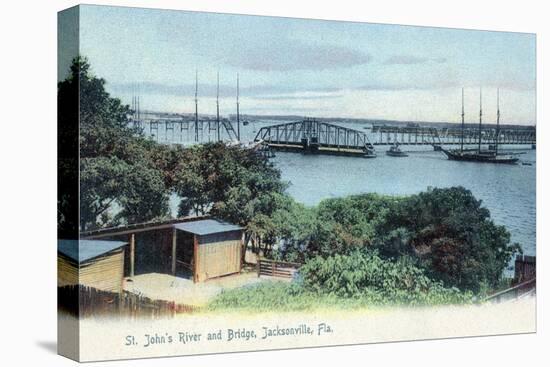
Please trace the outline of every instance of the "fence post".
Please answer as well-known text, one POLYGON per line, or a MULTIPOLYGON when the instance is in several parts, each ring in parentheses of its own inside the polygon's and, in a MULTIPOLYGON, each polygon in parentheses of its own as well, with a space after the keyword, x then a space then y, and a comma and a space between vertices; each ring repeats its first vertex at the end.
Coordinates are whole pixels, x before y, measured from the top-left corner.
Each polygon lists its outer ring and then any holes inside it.
POLYGON ((257 277, 260 277, 261 260, 261 258, 259 254, 256 255, 257 263, 256 265, 257 269, 257 277))

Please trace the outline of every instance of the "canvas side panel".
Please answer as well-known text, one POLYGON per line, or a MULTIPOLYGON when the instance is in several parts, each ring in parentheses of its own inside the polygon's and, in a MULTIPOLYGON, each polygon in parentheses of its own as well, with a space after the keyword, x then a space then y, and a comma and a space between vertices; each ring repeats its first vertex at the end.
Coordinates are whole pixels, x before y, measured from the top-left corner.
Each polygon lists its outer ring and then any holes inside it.
MULTIPOLYGON (((79 208, 78 159, 79 155, 78 148, 79 120, 78 107, 78 81, 71 82, 71 64, 79 55, 79 6, 58 12, 58 124, 57 128, 58 148, 58 166, 57 170, 58 188, 58 239, 78 239, 79 208)), ((74 360, 79 360, 79 343, 78 292, 61 292, 58 286, 58 353, 74 360), (68 309, 74 311, 69 313, 68 309)), ((58 260, 58 281, 68 273, 66 263, 58 260)), ((76 273, 76 281, 78 284, 78 271, 76 267, 72 273, 76 273)))

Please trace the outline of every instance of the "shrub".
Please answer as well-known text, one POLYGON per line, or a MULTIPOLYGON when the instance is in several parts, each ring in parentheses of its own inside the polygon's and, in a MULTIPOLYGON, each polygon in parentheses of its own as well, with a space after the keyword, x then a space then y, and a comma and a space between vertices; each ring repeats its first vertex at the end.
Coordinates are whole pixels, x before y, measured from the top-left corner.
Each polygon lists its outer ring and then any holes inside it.
POLYGON ((325 258, 317 257, 307 262, 300 270, 303 280, 303 286, 306 291, 346 298, 364 298, 374 303, 384 303, 407 304, 413 305, 420 304, 460 303, 471 300, 471 293, 462 293, 456 288, 445 288, 441 282, 434 281, 424 274, 423 270, 415 266, 406 258, 402 258, 396 261, 382 259, 376 252, 356 251, 348 255, 336 255, 325 258))
POLYGON ((396 262, 382 259, 375 253, 367 253, 358 251, 348 255, 336 255, 326 258, 318 257, 309 261, 301 268, 298 280, 291 283, 281 282, 267 282, 222 292, 209 306, 210 310, 225 310, 230 309, 254 311, 298 311, 328 308, 356 308, 386 305, 414 306, 421 305, 454 304, 471 302, 473 295, 469 292, 462 292, 456 288, 445 288, 441 283, 430 280, 423 271, 404 259, 396 262))

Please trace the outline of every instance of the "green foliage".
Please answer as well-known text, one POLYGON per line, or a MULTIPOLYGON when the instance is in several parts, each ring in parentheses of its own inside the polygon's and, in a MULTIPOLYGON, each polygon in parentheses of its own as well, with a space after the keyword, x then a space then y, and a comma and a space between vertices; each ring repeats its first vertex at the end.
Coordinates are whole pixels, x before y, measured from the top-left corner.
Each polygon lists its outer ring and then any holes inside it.
POLYGON ((384 221, 394 204, 395 199, 375 194, 366 194, 325 200, 320 203, 317 209, 317 233, 308 247, 311 256, 321 255, 326 256, 341 254, 371 246, 376 237, 376 228, 384 221))
POLYGON ((314 294, 309 294, 303 293, 302 289, 297 285, 283 282, 267 282, 258 284, 224 291, 213 300, 207 307, 211 310, 226 310, 231 309, 257 312, 268 311, 295 311, 311 309, 317 307, 323 306, 325 302, 314 294))
MULTIPOLYGON (((128 117, 131 111, 128 106, 122 104, 119 99, 111 97, 105 90, 105 80, 94 76, 86 59, 79 57, 73 61, 69 77, 58 84, 59 122, 61 129, 66 129, 72 133, 61 133, 61 143, 76 144, 74 137, 79 136, 79 146, 75 151, 69 152, 72 157, 80 155, 80 221, 79 226, 81 231, 103 226, 146 221, 166 216, 168 212, 168 200, 170 176, 165 162, 169 161, 170 149, 145 140, 139 131, 129 126, 128 117)), ((62 212, 71 212, 70 208, 61 208, 62 212)), ((70 177, 71 172, 60 171, 70 177)), ((67 198, 61 198, 61 203, 68 201, 67 198)), ((70 167, 75 171, 78 167, 74 165, 70 167)), ((78 202, 75 197, 71 201, 78 202)))
POLYGON ((336 255, 325 258, 317 257, 307 262, 300 270, 303 280, 304 288, 315 293, 332 295, 347 298, 364 298, 375 303, 391 303, 416 305, 421 304, 452 303, 461 303, 471 298, 471 294, 463 294, 456 288, 444 288, 442 283, 431 280, 422 270, 415 266, 406 258, 402 258, 397 261, 384 260, 375 253, 356 251, 348 255, 336 255))
POLYGON ((391 304, 391 302, 381 302, 372 298, 343 298, 328 294, 321 294, 308 291, 296 283, 288 283, 280 281, 278 282, 266 282, 246 287, 228 290, 224 291, 213 300, 208 306, 208 310, 215 311, 276 312, 307 311, 311 311, 331 309, 354 309, 367 308, 391 304))
POLYGON ((243 149, 237 146, 231 147, 221 143, 211 143, 193 147, 181 152, 179 163, 174 170, 174 189, 181 199, 179 206, 179 216, 188 215, 190 210, 197 214, 209 213, 214 216, 241 225, 246 228, 247 238, 258 244, 272 240, 275 234, 272 216, 288 199, 284 192, 286 185, 280 180, 280 173, 269 161, 252 150, 243 149))
POLYGON ((379 227, 380 240, 376 245, 385 256, 395 258, 407 253, 416 258, 420 266, 434 279, 440 280, 447 286, 453 286, 478 292, 483 282, 494 288, 500 280, 504 269, 515 254, 522 251, 518 244, 510 244, 510 233, 502 226, 495 225, 491 219, 489 211, 481 205, 481 201, 476 199, 470 191, 462 187, 440 189, 436 188, 405 198, 390 214, 386 223, 379 227))
POLYGON ((373 246, 373 244, 378 238, 377 228, 385 222, 388 214, 398 204, 401 199, 383 196, 376 194, 366 194, 323 200, 316 208, 307 208, 302 205, 294 203, 286 206, 284 213, 277 213, 277 230, 283 242, 277 256, 290 261, 303 261, 318 256, 329 256, 337 254, 345 254, 355 250, 373 246))
POLYGON ((315 208, 305 208, 299 205, 289 206, 285 215, 281 215, 276 223, 277 233, 281 233, 283 243, 274 257, 294 261, 306 261, 316 256, 327 257, 338 255, 347 255, 357 250, 376 249, 382 258, 396 260, 407 257, 430 278, 442 282, 447 287, 457 287, 463 290, 480 291, 481 283, 494 288, 501 279, 503 271, 515 254, 521 250, 518 244, 510 244, 510 234, 505 228, 494 224, 487 209, 467 190, 461 187, 434 189, 407 197, 393 197, 368 194, 324 200, 315 208))
POLYGON ((473 295, 469 292, 462 292, 455 288, 444 288, 442 284, 429 279, 423 271, 404 261, 395 262, 383 259, 375 254, 366 254, 358 251, 352 254, 344 256, 336 255, 325 259, 318 257, 307 262, 299 271, 303 281, 290 283, 278 282, 266 282, 251 286, 225 291, 213 300, 209 305, 209 310, 225 310, 229 309, 249 311, 299 311, 332 308, 361 308, 386 305, 411 306, 470 303, 473 295))
MULTIPOLYGON (((128 116, 131 112, 129 106, 123 105, 119 99, 111 97, 105 89, 106 81, 93 75, 88 61, 84 58, 78 58, 73 61, 70 77, 65 81, 72 84, 78 82, 79 98, 80 142, 80 156, 85 157, 114 156, 124 155, 126 146, 138 131, 128 126, 128 116)), ((59 88, 66 87, 61 83, 59 88)))
POLYGON ((308 208, 286 196, 281 202, 278 209, 273 213, 272 218, 274 226, 273 231, 278 240, 279 250, 272 254, 274 258, 294 262, 304 262, 308 255, 307 246, 315 236, 317 232, 317 227, 316 210, 313 208, 308 208))

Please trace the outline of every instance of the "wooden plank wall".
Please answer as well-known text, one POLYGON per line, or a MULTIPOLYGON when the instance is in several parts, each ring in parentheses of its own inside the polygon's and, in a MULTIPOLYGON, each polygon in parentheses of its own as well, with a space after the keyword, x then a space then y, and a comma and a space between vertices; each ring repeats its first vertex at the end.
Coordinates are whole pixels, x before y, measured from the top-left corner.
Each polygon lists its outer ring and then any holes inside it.
POLYGON ((106 291, 119 292, 122 290, 122 285, 124 273, 124 251, 122 250, 94 260, 89 264, 80 267, 80 277, 79 282, 80 284, 106 291))
POLYGON ((220 240, 216 242, 210 242, 204 243, 199 239, 196 273, 196 281, 200 282, 208 279, 230 274, 240 272, 241 268, 241 254, 242 244, 240 239, 220 240))
POLYGON ((57 260, 58 272, 58 278, 57 276, 58 283, 58 287, 61 287, 69 285, 74 285, 78 284, 78 265, 66 258, 58 254, 57 260))

